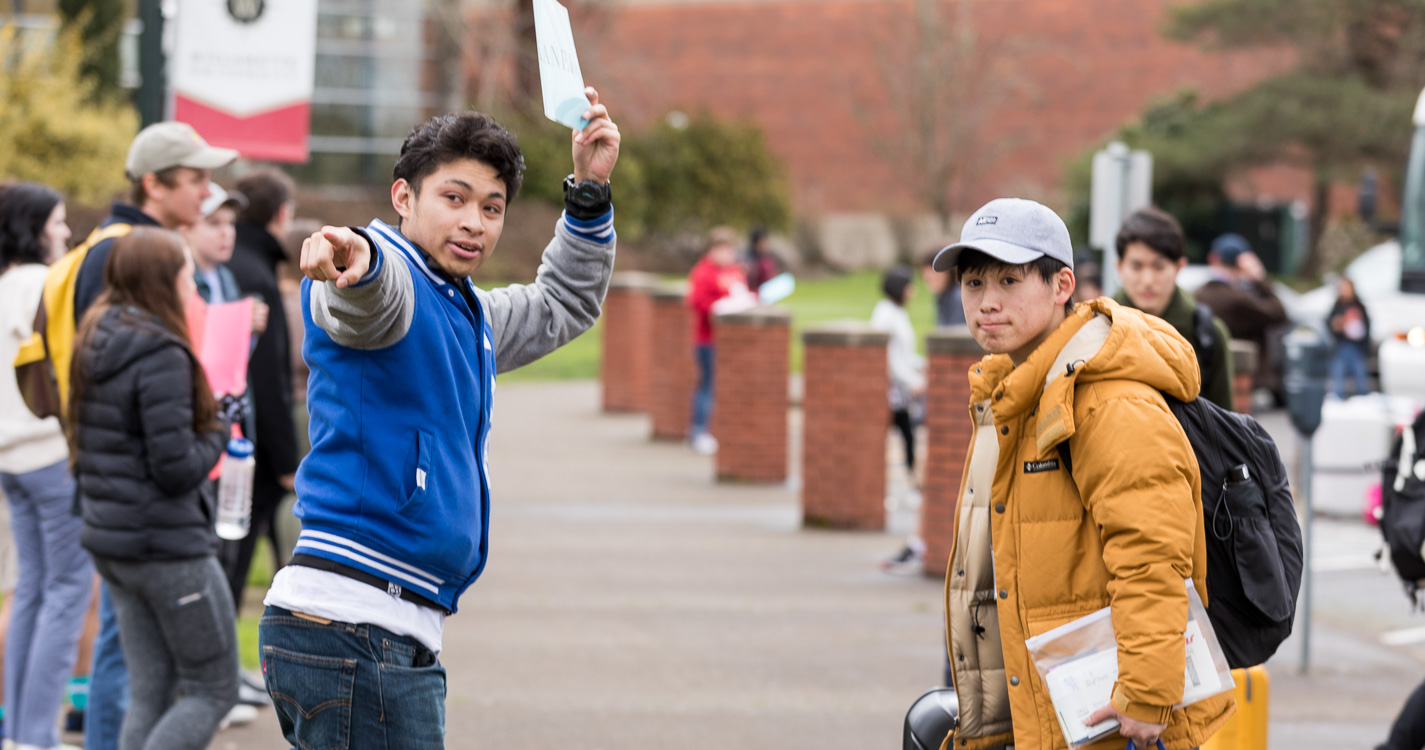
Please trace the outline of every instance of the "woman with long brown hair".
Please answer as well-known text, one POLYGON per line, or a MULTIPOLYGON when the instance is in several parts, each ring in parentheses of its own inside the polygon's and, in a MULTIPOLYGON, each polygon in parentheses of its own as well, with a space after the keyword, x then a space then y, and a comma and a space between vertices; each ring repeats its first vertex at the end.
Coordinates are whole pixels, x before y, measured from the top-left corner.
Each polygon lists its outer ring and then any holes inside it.
POLYGON ((217 554, 213 491, 207 477, 223 450, 228 427, 188 341, 184 302, 194 294, 194 265, 178 234, 157 228, 139 227, 115 242, 105 269, 105 291, 84 316, 76 338, 67 421, 84 525, 81 540, 110 588, 131 683, 131 701, 120 738, 120 750, 205 748, 236 699, 238 670, 233 604, 217 554))

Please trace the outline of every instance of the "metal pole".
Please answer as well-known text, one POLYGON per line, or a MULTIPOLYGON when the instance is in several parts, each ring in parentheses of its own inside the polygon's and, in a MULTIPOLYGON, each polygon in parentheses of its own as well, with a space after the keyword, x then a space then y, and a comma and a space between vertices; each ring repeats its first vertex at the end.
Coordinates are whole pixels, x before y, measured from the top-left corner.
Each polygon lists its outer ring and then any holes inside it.
POLYGON ((162 39, 164 22, 160 0, 140 0, 139 12, 142 28, 139 43, 139 69, 141 81, 135 99, 143 127, 162 121, 165 115, 166 95, 165 64, 162 39))
POLYGON ((1299 607, 1303 613, 1302 618, 1300 666, 1300 674, 1307 674, 1310 669, 1310 652, 1312 609, 1312 585, 1313 581, 1312 566, 1314 514, 1313 495, 1313 482, 1314 474, 1312 444, 1313 436, 1299 433, 1300 458, 1298 462, 1302 472, 1299 485, 1302 491, 1305 509, 1303 587, 1299 607))

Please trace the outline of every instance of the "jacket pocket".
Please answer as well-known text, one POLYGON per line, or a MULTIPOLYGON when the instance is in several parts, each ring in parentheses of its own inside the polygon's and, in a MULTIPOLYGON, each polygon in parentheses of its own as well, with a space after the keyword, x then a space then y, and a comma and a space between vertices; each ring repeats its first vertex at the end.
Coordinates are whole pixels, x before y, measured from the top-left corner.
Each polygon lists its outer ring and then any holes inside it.
POLYGON ((409 517, 416 515, 424 503, 431 478, 430 473, 431 468, 430 453, 434 444, 431 434, 423 430, 418 430, 405 463, 405 475, 402 481, 402 486, 405 491, 405 497, 400 508, 401 513, 409 517))
POLYGON ((1265 498, 1259 485, 1253 481, 1227 486, 1224 506, 1230 508, 1233 516, 1232 533, 1232 548, 1245 599, 1256 610, 1256 614, 1272 622, 1281 622, 1290 617, 1293 610, 1293 596, 1280 555, 1277 539, 1266 512, 1265 498))

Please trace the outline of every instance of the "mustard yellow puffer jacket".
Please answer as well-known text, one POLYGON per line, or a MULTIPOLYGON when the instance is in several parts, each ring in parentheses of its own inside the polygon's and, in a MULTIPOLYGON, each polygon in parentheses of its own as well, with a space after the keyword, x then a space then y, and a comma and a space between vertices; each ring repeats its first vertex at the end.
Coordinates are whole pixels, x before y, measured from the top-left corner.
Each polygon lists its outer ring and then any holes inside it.
MULTIPOLYGON (((1190 444, 1161 393, 1187 401, 1198 395, 1200 379, 1193 349, 1170 324, 1103 298, 1079 305, 1058 329, 1018 368, 1004 355, 987 356, 969 372, 975 429, 956 520, 956 539, 946 575, 947 631, 962 721, 951 747, 972 750, 1013 742, 1017 750, 1066 748, 1046 691, 1026 649, 1024 640, 1110 605, 1121 672, 1111 700, 1120 711, 1139 720, 1169 724, 1162 737, 1169 750, 1199 747, 1232 713, 1236 704, 1230 692, 1174 712, 1170 707, 1182 699, 1188 600, 1184 579, 1191 578, 1206 603, 1206 551, 1198 469, 1190 444), (1071 448, 1073 477, 1061 464, 1056 446, 1066 440, 1071 448)), ((1116 735, 1091 746, 1095 750, 1121 750, 1126 741, 1116 735)))

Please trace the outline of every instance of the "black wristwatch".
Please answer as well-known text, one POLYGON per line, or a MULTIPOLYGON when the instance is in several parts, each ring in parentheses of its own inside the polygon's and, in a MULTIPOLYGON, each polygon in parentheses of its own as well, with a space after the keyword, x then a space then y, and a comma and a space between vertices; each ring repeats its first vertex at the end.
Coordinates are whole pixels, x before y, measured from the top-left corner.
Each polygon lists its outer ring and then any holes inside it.
POLYGON ((599 183, 592 180, 575 181, 574 175, 570 174, 565 179, 563 184, 567 211, 573 217, 586 220, 598 218, 608 212, 611 207, 611 187, 609 182, 599 183))

